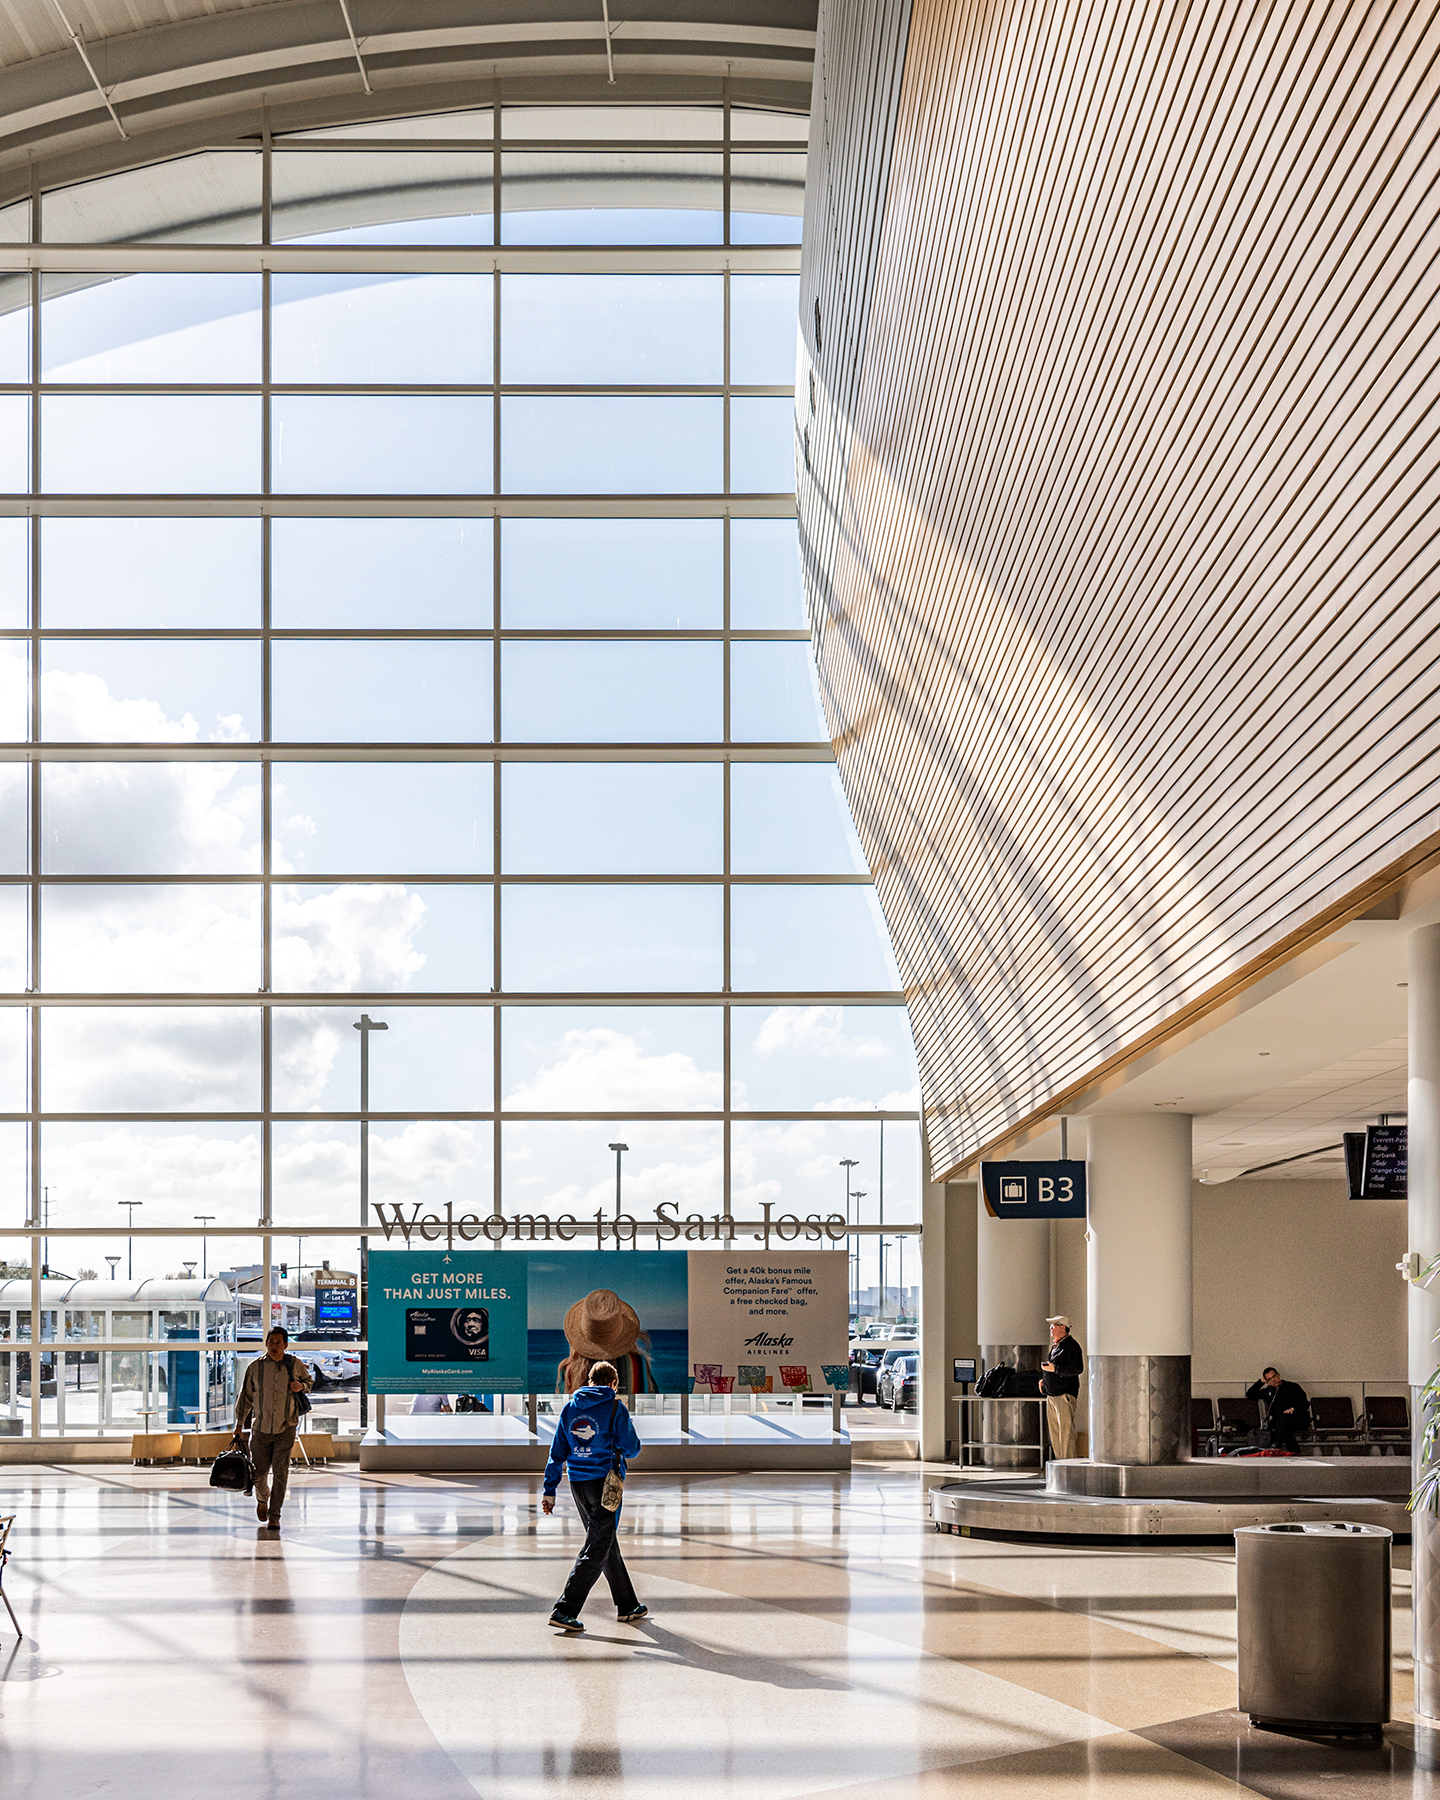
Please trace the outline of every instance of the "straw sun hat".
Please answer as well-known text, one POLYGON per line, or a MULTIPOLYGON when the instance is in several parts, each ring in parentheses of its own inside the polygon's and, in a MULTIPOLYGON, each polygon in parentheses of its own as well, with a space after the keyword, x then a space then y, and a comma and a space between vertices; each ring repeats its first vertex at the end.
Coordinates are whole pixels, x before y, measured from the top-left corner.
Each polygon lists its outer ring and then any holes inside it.
POLYGON ((626 1354, 634 1348, 640 1331, 639 1315, 610 1289, 597 1289, 570 1307, 564 1317, 564 1333, 573 1350, 590 1358, 607 1359, 626 1354))

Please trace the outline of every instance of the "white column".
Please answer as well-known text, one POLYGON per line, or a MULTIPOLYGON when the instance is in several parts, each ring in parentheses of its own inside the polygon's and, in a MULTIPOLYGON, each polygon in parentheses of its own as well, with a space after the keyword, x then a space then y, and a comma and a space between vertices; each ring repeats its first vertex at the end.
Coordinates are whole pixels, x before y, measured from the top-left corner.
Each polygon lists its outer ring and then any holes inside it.
POLYGON ((920 1277, 918 1417, 921 1461, 938 1463, 944 1460, 949 1423, 950 1364, 946 1330, 947 1314, 947 1187, 926 1179, 922 1196, 922 1235, 919 1245, 920 1277))
POLYGON ((982 1188, 977 1188, 977 1339, 981 1345, 1041 1345, 1049 1341, 1045 1320, 1049 1311, 1050 1285, 1050 1237, 1048 1220, 995 1219, 987 1210, 982 1188))
MULTIPOLYGON (((1427 1263, 1440 1252, 1440 924, 1418 928, 1409 937, 1408 1038, 1408 1251, 1427 1263)), ((1412 1545, 1415 1713, 1429 1725, 1440 1723, 1440 1597, 1435 1590, 1440 1577, 1440 1523, 1433 1514, 1415 1514, 1412 1545)), ((1440 1325, 1439 1277, 1424 1286, 1408 1284, 1408 1356, 1413 1438, 1417 1462, 1424 1417, 1419 1393, 1440 1360, 1440 1347, 1433 1342, 1440 1325)))
POLYGON ((1091 1460, 1140 1464, 1163 1464, 1188 1459, 1193 1303, 1192 1248, 1192 1123, 1190 1115, 1159 1109, 1143 1114, 1095 1114, 1088 1119, 1087 1329, 1083 1348, 1089 1365, 1091 1460))

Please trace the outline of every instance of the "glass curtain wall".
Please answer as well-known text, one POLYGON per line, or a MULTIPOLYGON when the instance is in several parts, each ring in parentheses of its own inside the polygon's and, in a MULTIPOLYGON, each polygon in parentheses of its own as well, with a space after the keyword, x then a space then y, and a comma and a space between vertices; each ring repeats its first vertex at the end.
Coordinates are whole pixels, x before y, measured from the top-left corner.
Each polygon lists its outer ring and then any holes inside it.
MULTIPOLYGON (((356 1270, 360 1147, 360 1018, 369 1017, 370 1202, 506 1214, 611 1209, 620 1152, 625 1207, 755 1217, 760 1205, 898 1224, 919 1219, 920 1154, 914 1058, 889 943, 837 776, 815 685, 793 510, 795 341, 804 121, 719 109, 506 109, 365 126, 197 156, 44 193, 35 222, 44 268, 0 283, 0 743, 0 1168, 11 1229, 84 1230, 40 1243, 49 1279, 224 1277, 254 1306, 268 1265, 277 1294, 304 1299, 318 1270, 356 1270)), ((873 1236, 851 1240, 857 1310, 913 1311, 919 1249, 873 1236)), ((30 1239, 0 1244, 7 1276, 30 1275, 30 1239)), ((0 1411, 28 1417, 27 1380, 11 1373, 0 1411)))

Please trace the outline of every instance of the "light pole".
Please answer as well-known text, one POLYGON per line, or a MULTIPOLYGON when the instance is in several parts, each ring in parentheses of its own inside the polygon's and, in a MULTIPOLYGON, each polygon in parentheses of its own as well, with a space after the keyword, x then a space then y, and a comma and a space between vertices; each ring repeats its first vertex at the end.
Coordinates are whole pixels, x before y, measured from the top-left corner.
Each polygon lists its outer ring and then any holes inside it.
POLYGON ((879 1270, 879 1315, 883 1318, 885 1313, 886 1305, 886 1287, 885 1280, 887 1243, 883 1231, 878 1238, 879 1270))
MULTIPOLYGON (((42 1189, 43 1226, 48 1234, 48 1197, 52 1184, 47 1184, 42 1189)), ((44 1241, 42 1251, 42 1277, 49 1278, 48 1257, 48 1235, 44 1241)))
MULTIPOLYGON (((125 1200, 116 1204, 130 1209, 127 1215, 128 1229, 133 1234, 133 1209, 144 1204, 140 1201, 125 1200)), ((127 1279, 133 1283, 133 1236, 127 1236, 127 1279)))
MULTIPOLYGON (((360 1052, 360 1221, 361 1225, 359 1294, 360 1334, 362 1345, 368 1342, 368 1238, 363 1232, 368 1223, 369 1154, 368 1150, 369 1040, 371 1032, 388 1030, 386 1023, 371 1020, 366 1013, 352 1027, 361 1033, 360 1052)), ((363 1430, 369 1427, 368 1392, 368 1352, 363 1347, 360 1352, 360 1423, 363 1430)))
MULTIPOLYGON (((854 1258, 854 1308, 857 1319, 859 1315, 859 1292, 861 1273, 861 1251, 862 1241, 858 1234, 854 1238, 855 1247, 854 1258)), ((866 1195, 867 1190, 854 1190, 852 1194, 856 1211, 856 1225, 860 1223, 860 1203, 866 1195)))
MULTIPOLYGON (((858 1159, 846 1158, 840 1160, 840 1165, 845 1171, 846 1193, 846 1216, 847 1229, 850 1223, 851 1191, 851 1170, 858 1165, 858 1159)), ((859 1327, 858 1314, 858 1267, 855 1276, 852 1280, 852 1311, 857 1332, 859 1327)), ((856 1240, 847 1234, 847 1264, 854 1266, 858 1259, 858 1248, 856 1240)))
MULTIPOLYGON (((208 1241, 202 1229, 202 1279, 208 1279, 208 1241)), ((216 1215, 194 1215, 195 1220, 202 1223, 202 1227, 213 1221, 216 1215)))
POLYGON ((898 1240, 898 1245, 900 1264, 899 1287, 899 1315, 901 1322, 905 1322, 906 1315, 905 1304, 904 1270, 903 1263, 905 1239, 903 1233, 898 1240))
POLYGON ((104 1259, 109 1263, 111 1272, 111 1280, 114 1281, 115 1277, 116 1266, 121 1259, 118 1255, 107 1255, 104 1259))
POLYGON ((622 1157, 629 1149, 628 1144, 618 1142, 609 1144, 608 1148, 616 1154, 616 1192, 615 1211, 616 1223, 615 1246, 618 1251, 620 1244, 618 1227, 621 1210, 622 1157))

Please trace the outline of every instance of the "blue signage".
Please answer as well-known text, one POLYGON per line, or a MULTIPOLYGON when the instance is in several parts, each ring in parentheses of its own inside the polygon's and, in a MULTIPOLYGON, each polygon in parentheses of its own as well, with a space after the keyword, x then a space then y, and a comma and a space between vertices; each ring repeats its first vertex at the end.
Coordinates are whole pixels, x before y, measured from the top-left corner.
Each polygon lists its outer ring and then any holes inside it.
POLYGON ((1087 1209, 1086 1163, 1076 1160, 988 1163, 981 1164, 982 1186, 986 1207, 991 1216, 1002 1219, 1047 1218, 1085 1218, 1087 1209))
POLYGON ((370 1393, 527 1392, 528 1325, 526 1256, 473 1247, 448 1253, 443 1245, 427 1244, 405 1251, 369 1252, 368 1383, 370 1393))

